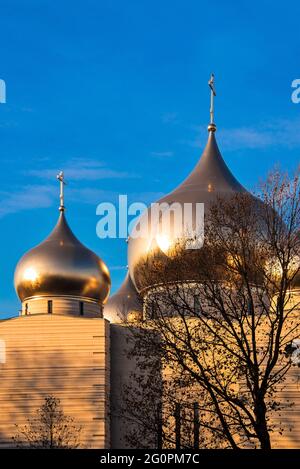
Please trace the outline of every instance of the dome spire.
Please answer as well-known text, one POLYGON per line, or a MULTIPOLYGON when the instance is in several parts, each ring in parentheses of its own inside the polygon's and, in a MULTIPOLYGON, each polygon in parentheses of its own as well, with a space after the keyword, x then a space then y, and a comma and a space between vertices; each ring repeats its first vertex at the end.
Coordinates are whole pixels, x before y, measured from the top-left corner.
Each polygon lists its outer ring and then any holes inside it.
POLYGON ((214 122, 214 97, 216 96, 216 92, 214 84, 214 74, 212 73, 210 78, 208 82, 208 84, 210 88, 210 123, 208 126, 208 131, 211 132, 215 132, 216 130, 216 126, 214 122))
POLYGON ((57 176, 57 178, 60 182, 60 202, 59 211, 63 212, 65 211, 64 200, 64 185, 66 185, 66 183, 64 179, 64 172, 62 171, 61 170, 57 176))

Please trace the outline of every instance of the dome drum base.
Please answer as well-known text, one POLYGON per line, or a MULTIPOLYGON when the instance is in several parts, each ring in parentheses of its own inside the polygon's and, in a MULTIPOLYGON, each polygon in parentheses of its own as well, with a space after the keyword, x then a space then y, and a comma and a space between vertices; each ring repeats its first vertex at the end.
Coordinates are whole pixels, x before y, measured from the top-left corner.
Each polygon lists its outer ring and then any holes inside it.
MULTIPOLYGON (((142 317, 144 320, 153 319, 158 316, 173 317, 189 317, 196 318, 201 316, 209 318, 220 317, 220 311, 209 299, 205 293, 205 286, 200 282, 196 282, 191 280, 182 282, 170 282, 167 284, 158 284, 148 288, 143 295, 143 312, 142 317)), ((265 292, 257 286, 253 285, 252 290, 255 314, 263 315, 261 299, 265 292)), ((227 284, 221 281, 215 283, 218 287, 220 296, 224 298, 224 302, 228 300, 227 284)), ((294 293, 294 298, 299 299, 300 290, 294 293)), ((264 305, 268 305, 268 297, 264 295, 264 305)), ((229 289, 229 295, 232 295, 232 289, 229 289)), ((300 313, 298 308, 297 314, 300 313)))
POLYGON ((22 306, 21 315, 49 314, 93 318, 91 317, 103 318, 103 308, 102 304, 84 297, 56 296, 39 296, 35 297, 29 298, 22 302, 22 306))

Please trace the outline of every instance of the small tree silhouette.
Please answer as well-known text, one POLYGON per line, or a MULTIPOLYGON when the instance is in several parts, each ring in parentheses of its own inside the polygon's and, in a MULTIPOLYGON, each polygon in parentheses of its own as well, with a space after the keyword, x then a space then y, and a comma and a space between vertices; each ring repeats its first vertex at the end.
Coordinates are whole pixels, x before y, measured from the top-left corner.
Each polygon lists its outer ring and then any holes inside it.
POLYGON ((80 437, 81 427, 74 424, 74 419, 64 414, 61 406, 60 399, 50 395, 45 397, 45 401, 37 411, 35 416, 27 419, 27 424, 22 426, 16 425, 17 429, 17 434, 12 438, 18 448, 31 448, 70 449, 74 449, 78 447, 80 442, 80 437))

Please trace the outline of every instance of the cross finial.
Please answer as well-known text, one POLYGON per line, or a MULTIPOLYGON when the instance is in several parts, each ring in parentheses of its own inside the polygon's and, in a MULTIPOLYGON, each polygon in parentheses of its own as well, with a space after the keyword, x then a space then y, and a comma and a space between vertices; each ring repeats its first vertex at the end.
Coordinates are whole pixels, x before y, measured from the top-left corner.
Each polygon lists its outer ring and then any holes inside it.
POLYGON ((214 84, 214 74, 212 73, 210 78, 208 82, 208 84, 210 88, 210 123, 208 127, 208 130, 213 132, 216 130, 216 126, 214 122, 214 97, 216 96, 216 92, 214 84))
POLYGON ((64 175, 63 171, 60 171, 58 175, 57 174, 57 178, 60 182, 60 204, 59 209, 60 211, 64 211, 65 210, 64 201, 64 185, 66 185, 66 183, 64 179, 64 175))

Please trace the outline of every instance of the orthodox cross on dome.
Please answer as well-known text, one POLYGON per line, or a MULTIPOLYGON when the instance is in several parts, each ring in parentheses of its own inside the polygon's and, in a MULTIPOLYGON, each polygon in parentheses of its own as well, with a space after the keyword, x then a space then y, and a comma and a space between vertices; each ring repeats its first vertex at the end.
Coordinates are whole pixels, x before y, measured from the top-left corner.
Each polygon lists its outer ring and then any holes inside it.
POLYGON ((214 80, 215 78, 213 73, 212 73, 209 82, 208 80, 208 84, 210 88, 210 123, 208 127, 208 130, 213 132, 216 130, 216 126, 214 122, 214 97, 216 96, 216 92, 214 84, 214 80))
POLYGON ((66 185, 66 183, 64 179, 64 175, 63 171, 60 171, 58 175, 57 174, 57 178, 60 182, 60 204, 59 209, 60 211, 64 211, 65 210, 64 201, 64 185, 66 185))

